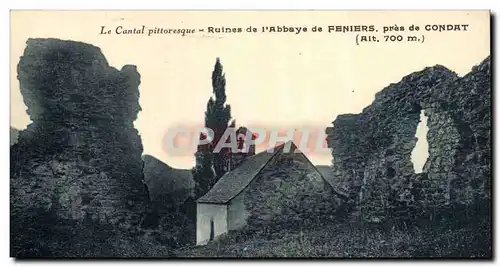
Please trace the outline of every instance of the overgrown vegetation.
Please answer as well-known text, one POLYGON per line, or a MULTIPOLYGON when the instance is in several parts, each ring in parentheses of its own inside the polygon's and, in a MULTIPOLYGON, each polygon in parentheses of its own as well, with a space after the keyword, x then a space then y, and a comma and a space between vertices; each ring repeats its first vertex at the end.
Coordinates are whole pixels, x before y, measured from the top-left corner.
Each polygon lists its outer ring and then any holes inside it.
POLYGON ((421 222, 410 226, 404 224, 390 223, 379 224, 375 223, 367 223, 362 220, 352 217, 349 221, 339 222, 332 220, 328 224, 302 228, 295 231, 277 226, 272 229, 246 229, 223 235, 220 239, 205 246, 184 248, 175 251, 176 257, 223 257, 255 257, 259 258, 278 257, 309 258, 408 258, 412 257, 423 258, 441 257, 450 258, 491 258, 491 228, 489 219, 471 218, 458 224, 446 220, 421 222))
POLYGON ((87 218, 84 222, 79 222, 72 220, 63 220, 53 216, 49 212, 36 217, 24 217, 23 220, 11 220, 11 234, 11 256, 18 258, 93 258, 97 257, 102 258, 123 258, 146 257, 168 257, 173 256, 171 248, 155 239, 150 233, 140 230, 118 228, 109 223, 100 223, 87 218), (36 224, 33 220, 37 220, 36 224))
POLYGON ((157 226, 150 229, 139 228, 135 226, 129 227, 120 227, 107 221, 93 219, 88 215, 81 221, 61 218, 56 214, 55 209, 46 210, 33 208, 23 213, 18 213, 11 217, 11 248, 10 256, 18 258, 141 258, 145 257, 166 258, 175 256, 172 249, 194 244, 196 232, 192 200, 187 200, 185 204, 164 214, 157 214, 159 221, 157 226))

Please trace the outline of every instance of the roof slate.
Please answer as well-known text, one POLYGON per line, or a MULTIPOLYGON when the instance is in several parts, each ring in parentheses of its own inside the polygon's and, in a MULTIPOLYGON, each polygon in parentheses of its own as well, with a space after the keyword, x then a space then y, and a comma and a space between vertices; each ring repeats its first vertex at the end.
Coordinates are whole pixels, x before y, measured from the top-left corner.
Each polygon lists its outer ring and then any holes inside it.
POLYGON ((275 147, 272 152, 265 150, 247 159, 239 166, 223 175, 207 194, 201 197, 196 201, 199 203, 213 203, 224 204, 228 202, 248 186, 250 182, 254 179, 270 160, 274 156, 286 145, 282 143, 282 145, 275 147))
MULTIPOLYGON (((266 150, 251 157, 244 161, 241 165, 222 176, 209 192, 197 200, 198 203, 226 204, 244 190, 250 183, 260 172, 261 170, 265 168, 268 162, 283 149, 289 142, 291 147, 292 152, 296 147, 294 143, 290 141, 274 148, 272 152, 266 150)), ((332 186, 337 193, 339 193, 331 183, 323 177, 323 176, 318 170, 318 172, 328 184, 332 186)), ((309 161, 313 168, 317 170, 309 161)))

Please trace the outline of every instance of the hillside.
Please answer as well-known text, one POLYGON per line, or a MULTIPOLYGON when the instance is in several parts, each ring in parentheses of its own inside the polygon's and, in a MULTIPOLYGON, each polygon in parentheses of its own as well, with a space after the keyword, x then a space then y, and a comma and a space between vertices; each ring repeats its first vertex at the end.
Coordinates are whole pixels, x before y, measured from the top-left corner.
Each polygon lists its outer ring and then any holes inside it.
POLYGON ((164 204, 168 207, 178 206, 182 204, 191 196, 194 189, 194 179, 193 181, 191 170, 187 169, 176 169, 169 166, 169 165, 150 155, 143 155, 144 167, 144 175, 145 181, 148 187, 151 200, 155 202, 164 204))

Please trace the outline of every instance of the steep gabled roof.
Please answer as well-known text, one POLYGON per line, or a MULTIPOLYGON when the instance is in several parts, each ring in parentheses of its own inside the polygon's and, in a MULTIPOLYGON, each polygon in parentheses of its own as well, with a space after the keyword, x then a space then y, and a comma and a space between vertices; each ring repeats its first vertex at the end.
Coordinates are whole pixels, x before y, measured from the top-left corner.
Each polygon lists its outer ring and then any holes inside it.
POLYGON ((249 184, 260 172, 275 155, 283 148, 285 144, 278 146, 271 152, 266 150, 246 159, 241 165, 223 175, 207 194, 201 197, 196 201, 199 203, 216 203, 223 204, 228 202, 246 188, 249 184))
MULTIPOLYGON (((288 142, 279 146, 275 147, 271 153, 267 150, 253 156, 244 161, 240 166, 222 176, 209 192, 197 200, 198 203, 204 203, 223 204, 227 203, 244 190, 266 166, 274 156, 278 154, 288 143, 292 152, 296 147, 292 141, 288 141, 288 142)), ((323 179, 331 186, 337 194, 339 193, 332 184, 328 181, 318 172, 323 179)), ((311 162, 306 158, 313 168, 317 170, 311 162)))

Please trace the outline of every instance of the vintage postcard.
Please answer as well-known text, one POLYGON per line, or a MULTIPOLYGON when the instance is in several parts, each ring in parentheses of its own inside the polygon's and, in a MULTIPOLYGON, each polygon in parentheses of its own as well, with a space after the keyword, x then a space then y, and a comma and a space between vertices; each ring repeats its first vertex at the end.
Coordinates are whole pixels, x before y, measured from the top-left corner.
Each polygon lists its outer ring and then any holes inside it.
POLYGON ((10 256, 16 258, 339 258, 492 258, 492 95, 490 46, 491 38, 491 13, 487 10, 435 11, 11 11, 10 68, 10 256))

